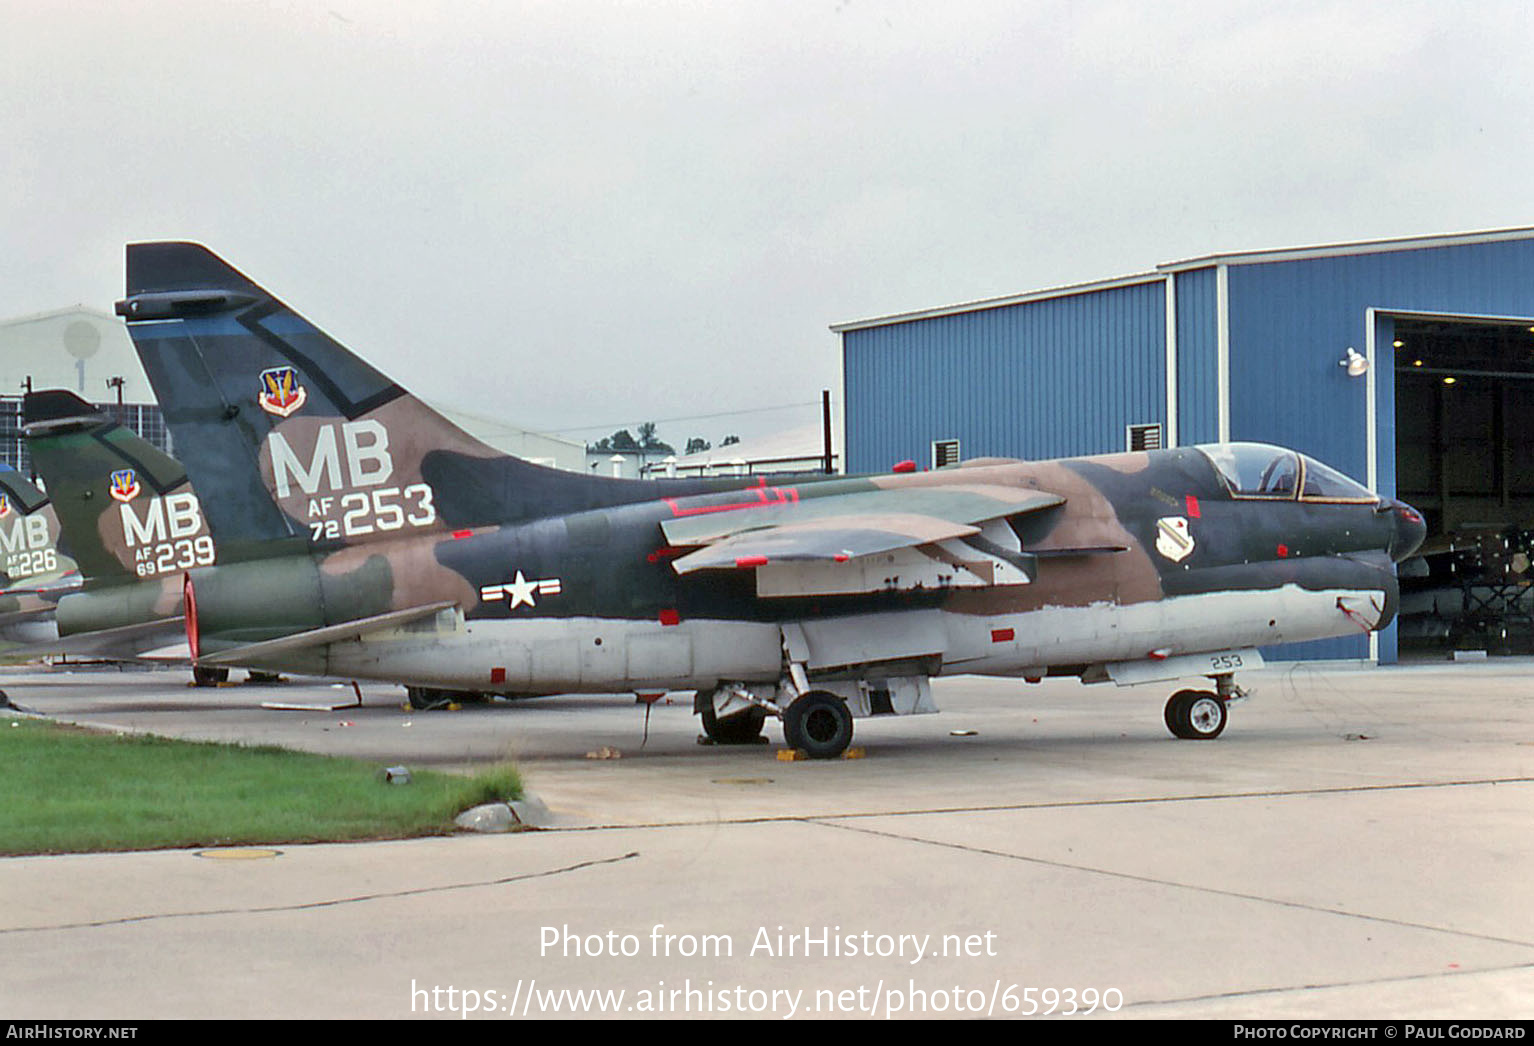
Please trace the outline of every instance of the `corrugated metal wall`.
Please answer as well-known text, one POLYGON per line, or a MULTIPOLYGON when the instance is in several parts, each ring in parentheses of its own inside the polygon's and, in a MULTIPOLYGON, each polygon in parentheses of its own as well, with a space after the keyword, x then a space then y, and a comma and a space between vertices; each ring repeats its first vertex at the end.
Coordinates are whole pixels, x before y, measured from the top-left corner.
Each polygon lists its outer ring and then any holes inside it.
POLYGON ((1217 332, 1216 269, 1211 267, 1175 273, 1177 367, 1178 445, 1189 445, 1216 441, 1218 437, 1217 332))
POLYGON ((849 472, 883 471, 904 458, 928 466, 932 440, 959 438, 963 457, 996 456, 1046 458, 1124 450, 1126 424, 1165 422, 1165 307, 1163 281, 1158 277, 1147 282, 1014 305, 843 332, 849 472))
MULTIPOLYGON (((1366 478, 1366 382, 1348 377, 1338 363, 1350 346, 1363 353, 1367 339, 1367 310, 1522 316, 1534 313, 1534 240, 1515 241, 1234 266, 1229 270, 1232 438, 1276 442, 1310 453, 1360 479, 1366 478)), ((1375 377, 1380 384, 1377 419, 1393 432, 1393 383, 1380 380, 1394 368, 1388 339, 1380 348, 1375 377)), ((1390 458, 1388 487, 1381 468, 1380 492, 1394 494, 1394 440, 1380 440, 1380 459, 1390 458)))

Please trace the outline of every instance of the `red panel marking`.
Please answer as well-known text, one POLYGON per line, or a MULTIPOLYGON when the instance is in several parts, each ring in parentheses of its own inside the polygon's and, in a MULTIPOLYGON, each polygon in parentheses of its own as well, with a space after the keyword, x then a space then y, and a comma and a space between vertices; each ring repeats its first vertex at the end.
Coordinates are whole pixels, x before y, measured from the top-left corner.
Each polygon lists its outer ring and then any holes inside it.
POLYGON ((779 505, 795 503, 799 500, 797 489, 790 487, 766 487, 764 477, 760 477, 758 488, 751 488, 751 493, 755 494, 755 499, 716 505, 680 507, 676 498, 662 498, 672 509, 674 517, 683 517, 727 512, 773 505, 779 505))
POLYGON ((907 459, 899 462, 894 465, 891 470, 894 473, 912 473, 916 471, 916 465, 913 460, 907 459))
POLYGON ((1199 503, 1197 497, 1193 495, 1187 495, 1185 499, 1187 514, 1190 518, 1201 518, 1201 513, 1199 503))
POLYGON ((751 555, 751 556, 736 557, 735 564, 737 568, 745 568, 762 566, 768 563, 768 557, 764 555, 751 555))
POLYGON ((186 573, 184 577, 183 595, 184 615, 184 624, 191 658, 195 663, 200 653, 200 633, 194 587, 190 574, 186 573))
POLYGON ((673 547, 668 546, 657 549, 646 556, 647 561, 651 563, 657 563, 667 559, 675 558, 685 553, 687 550, 683 548, 673 547))
POLYGON ((841 563, 847 562, 850 557, 845 553, 838 553, 833 557, 836 562, 841 563))
POLYGON ((659 621, 662 626, 674 626, 679 625, 680 621, 679 611, 674 608, 666 608, 659 611, 659 621))
POLYGON ((472 530, 465 529, 453 531, 451 535, 454 540, 460 540, 468 537, 472 535, 472 530))
POLYGON ((1289 550, 1287 544, 1278 544, 1276 551, 1279 558, 1286 558, 1289 554, 1289 550))
POLYGON ((503 667, 492 667, 489 680, 493 683, 504 683, 506 678, 506 669, 503 667))
POLYGON ((991 639, 993 643, 1010 642, 1015 638, 1015 630, 1011 628, 991 630, 991 639))

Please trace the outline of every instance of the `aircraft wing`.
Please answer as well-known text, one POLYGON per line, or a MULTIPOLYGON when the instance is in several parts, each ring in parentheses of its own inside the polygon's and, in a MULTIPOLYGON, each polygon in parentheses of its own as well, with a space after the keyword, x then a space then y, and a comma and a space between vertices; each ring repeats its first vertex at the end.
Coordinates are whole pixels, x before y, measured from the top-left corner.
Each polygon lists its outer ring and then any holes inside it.
POLYGON ((978 534, 980 527, 914 514, 856 515, 756 528, 723 536, 674 561, 674 568, 679 575, 705 569, 748 567, 770 562, 818 560, 844 562, 857 557, 978 534))
POLYGON ((671 547, 695 549, 672 561, 679 576, 707 569, 756 569, 759 596, 788 596, 1029 582, 1034 566, 1005 519, 1018 514, 1040 511, 1063 503, 1065 499, 1052 493, 984 484, 862 490, 797 500, 779 499, 764 503, 674 506, 677 516, 660 524, 671 547))

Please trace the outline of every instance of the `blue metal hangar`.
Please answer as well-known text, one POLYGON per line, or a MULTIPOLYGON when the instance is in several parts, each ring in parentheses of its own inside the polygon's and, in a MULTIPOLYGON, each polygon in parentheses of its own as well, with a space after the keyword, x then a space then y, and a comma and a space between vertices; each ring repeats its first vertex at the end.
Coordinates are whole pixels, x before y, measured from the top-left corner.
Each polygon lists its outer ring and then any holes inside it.
POLYGON ((1534 649, 1534 364, 1534 227, 1218 255, 1164 264, 1144 274, 833 325, 842 340, 848 472, 882 471, 904 458, 935 468, 980 456, 1044 458, 1225 441, 1270 442, 1302 451, 1422 510, 1430 526, 1425 558, 1404 565, 1402 622, 1380 636, 1285 647, 1277 656, 1396 659, 1398 650, 1444 654, 1455 649, 1534 649))

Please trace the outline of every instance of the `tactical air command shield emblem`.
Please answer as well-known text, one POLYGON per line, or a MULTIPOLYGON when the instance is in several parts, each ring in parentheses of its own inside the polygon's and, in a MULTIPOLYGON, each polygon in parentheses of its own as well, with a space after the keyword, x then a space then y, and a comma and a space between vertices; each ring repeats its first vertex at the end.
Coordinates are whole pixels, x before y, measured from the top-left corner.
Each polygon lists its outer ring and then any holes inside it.
POLYGON ((0 493, 0 520, 9 515, 10 509, 9 499, 8 494, 0 493))
POLYGON ((124 503, 132 501, 141 491, 134 470, 130 469, 112 471, 109 492, 112 498, 124 503))
POLYGON ((1194 549, 1195 542, 1190 532, 1186 517, 1163 517, 1157 521, 1156 547, 1158 552, 1171 561, 1180 561, 1188 556, 1194 549))
POLYGON ((271 414, 284 418, 289 417, 303 406, 307 395, 306 391, 299 381, 294 366, 284 366, 266 370, 260 373, 261 385, 258 401, 262 409, 271 414))

